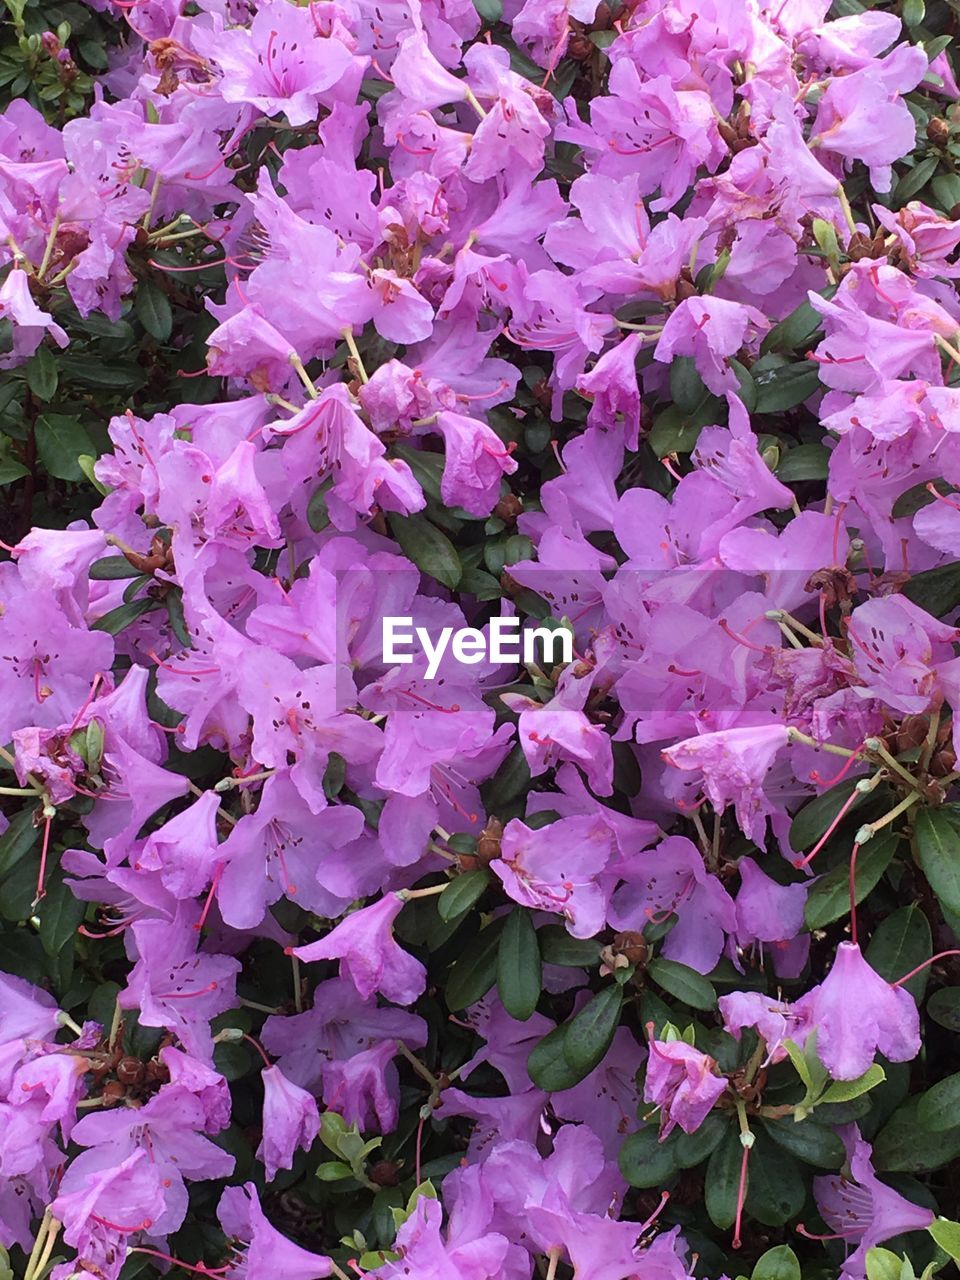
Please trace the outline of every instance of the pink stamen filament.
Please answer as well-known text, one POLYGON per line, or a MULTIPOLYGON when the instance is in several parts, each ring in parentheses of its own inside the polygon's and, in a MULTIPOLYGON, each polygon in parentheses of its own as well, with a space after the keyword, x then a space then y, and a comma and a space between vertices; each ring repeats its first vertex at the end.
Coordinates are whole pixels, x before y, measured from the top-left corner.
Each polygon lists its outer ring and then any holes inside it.
POLYGON ((850 914, 851 940, 855 946, 858 940, 857 929, 856 888, 856 866, 860 845, 855 842, 852 848, 849 873, 849 900, 850 914))
POLYGON ((204 987, 193 991, 184 991, 165 993, 158 993, 155 998, 163 1000, 179 1000, 196 998, 218 990, 218 982, 212 981, 204 987))
POLYGON ((772 646, 761 646, 756 644, 749 640, 741 634, 733 631, 730 627, 726 620, 721 618, 717 621, 722 631, 736 642, 756 652, 767 655, 775 651, 772 646))
POLYGON ((187 1263, 170 1255, 150 1248, 137 1246, 129 1251, 133 1253, 141 1253, 161 1259, 191 1273, 203 1276, 226 1276, 232 1268, 229 1264, 218 1268, 208 1268, 203 1263, 195 1264, 187 1263))
POLYGON ((447 714, 453 714, 457 713, 461 710, 460 705, 455 703, 448 707, 432 702, 425 697, 411 690, 401 690, 400 692, 405 696, 414 700, 433 710, 447 714))
POLYGON ((733 1238, 731 1244, 733 1249, 740 1249, 742 1245, 741 1232, 743 1211, 746 1197, 748 1164, 750 1148, 744 1145, 742 1152, 741 1160, 733 1238))
POLYGON ((929 966, 944 958, 960 955, 960 950, 956 949, 950 949, 936 954, 920 964, 896 981, 890 985, 896 989, 929 966))
POLYGON ((851 794, 841 807, 823 835, 810 852, 803 858, 794 861, 794 866, 799 869, 808 866, 813 859, 824 846, 845 816, 861 794, 855 787, 851 794))
POLYGON ((243 1039, 250 1043, 256 1050, 262 1059, 267 1069, 271 1069, 273 1065, 262 1046, 256 1038, 244 1032, 243 1039))

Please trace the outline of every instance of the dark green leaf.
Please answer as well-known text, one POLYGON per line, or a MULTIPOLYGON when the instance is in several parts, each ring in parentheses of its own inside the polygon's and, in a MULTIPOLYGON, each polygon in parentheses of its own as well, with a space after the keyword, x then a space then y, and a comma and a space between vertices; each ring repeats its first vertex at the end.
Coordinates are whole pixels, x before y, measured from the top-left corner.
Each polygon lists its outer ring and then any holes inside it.
POLYGON ((505 922, 503 917, 484 928, 467 946, 451 968, 445 994, 446 1002, 449 1008, 454 1011, 463 1009, 476 1002, 490 990, 497 978, 497 958, 500 940, 505 922))
POLYGON ((830 451, 820 443, 807 443, 792 448, 784 454, 776 469, 777 478, 786 484, 815 480, 827 479, 830 451))
POLYGON ((938 492, 943 496, 956 492, 955 486, 942 479, 934 481, 925 481, 913 486, 902 494, 894 504, 891 514, 896 519, 911 516, 936 500, 927 487, 932 483, 938 492))
POLYGON ((801 1280, 801 1270, 796 1254, 788 1245, 780 1245, 766 1251, 758 1260, 752 1271, 751 1280, 801 1280))
POLYGON ((159 342, 166 342, 171 336, 173 324, 172 310, 169 302, 161 287, 153 279, 144 279, 140 284, 136 292, 135 307, 137 316, 146 331, 159 342))
POLYGON ((960 604, 960 563, 955 562, 913 575, 903 586, 901 593, 914 603, 935 617, 943 617, 960 604))
POLYGON ((746 1204, 749 1214, 762 1224, 773 1227, 782 1226, 798 1216, 806 1199, 806 1186, 797 1162, 784 1149, 773 1142, 764 1131, 757 1131, 748 1164, 748 1188, 746 1204))
POLYGON ((404 517, 389 515, 390 528, 404 553, 418 568, 452 590, 458 586, 462 572, 457 552, 448 538, 422 515, 404 517))
POLYGON ((14 482, 24 476, 29 474, 28 468, 16 461, 8 459, 0 459, 0 487, 14 482))
POLYGON ((681 1168, 695 1167, 707 1159, 717 1147, 728 1131, 733 1121, 729 1113, 723 1114, 717 1111, 710 1112, 702 1123, 691 1135, 679 1130, 674 1130, 676 1159, 681 1168))
POLYGON ((939 1168, 960 1156, 960 1126, 935 1132, 925 1129, 920 1118, 920 1097, 915 1095, 898 1108, 873 1141, 873 1162, 878 1171, 921 1173, 939 1168))
POLYGON ((757 387, 756 413, 761 414, 780 413, 795 407, 810 397, 820 386, 817 365, 811 361, 803 361, 766 370, 758 373, 754 369, 754 376, 757 387))
POLYGON ((548 925, 539 930, 538 935, 543 962, 564 967, 593 967, 599 962, 600 943, 594 940, 573 938, 563 925, 548 925))
POLYGON ((707 1165, 705 1179, 705 1203, 708 1215, 713 1224, 721 1230, 727 1230, 735 1221, 743 1150, 737 1129, 732 1127, 712 1153, 707 1165))
POLYGON ((486 24, 491 25, 499 21, 502 16, 503 10, 503 5, 502 0, 473 0, 474 6, 479 16, 486 24))
MULTIPOLYGON (((849 891, 849 864, 843 862, 818 879, 810 891, 805 906, 805 918, 807 926, 811 931, 823 928, 830 923, 846 916, 850 910, 849 891)), ((855 897, 858 904, 876 887, 891 861, 899 843, 901 833, 893 832, 877 836, 858 851, 855 878, 855 897)))
POLYGON ((508 916, 500 940, 497 965, 497 983, 500 1000, 507 1012, 518 1021, 527 1021, 535 1010, 541 992, 542 967, 537 935, 529 912, 521 907, 515 907, 508 916))
POLYGON ((627 1138, 619 1151, 619 1165, 622 1175, 632 1186, 640 1188, 660 1188, 674 1176, 678 1168, 675 1145, 659 1143, 659 1133, 657 1125, 645 1125, 627 1138))
POLYGON ((792 352, 799 350, 808 350, 813 344, 816 335, 822 324, 822 318, 809 301, 804 301, 783 320, 773 327, 763 340, 761 351, 763 356, 772 351, 792 352))
POLYGON ((936 171, 939 163, 939 157, 933 155, 922 160, 904 174, 895 186, 892 197, 893 206, 897 208, 907 202, 919 193, 936 171))
POLYGON ((555 1028, 536 1045, 528 1057, 527 1067, 530 1078, 538 1087, 548 1092, 559 1092, 573 1087, 583 1078, 581 1073, 569 1065, 564 1052, 564 1044, 570 1023, 565 1023, 555 1028))
POLYGON ((19 811, 11 820, 7 829, 0 838, 0 878, 5 877, 35 845, 39 837, 39 832, 33 821, 37 810, 32 806, 19 811))
POLYGON ((112 635, 118 634, 146 613, 156 607, 157 602, 152 597, 145 597, 121 605, 108 612, 89 625, 91 629, 100 630, 112 635))
POLYGON ((713 1010, 717 1004, 716 991, 708 980, 694 970, 684 965, 658 956, 647 965, 647 973, 662 989, 691 1008, 701 1010, 713 1010))
POLYGON ((47 954, 56 957, 66 945, 73 943, 77 929, 83 919, 86 904, 76 899, 63 881, 58 880, 53 882, 47 889, 38 909, 40 939, 47 954))
POLYGON ((93 580, 117 580, 133 578, 139 576, 140 572, 125 557, 121 556, 110 556, 95 562, 90 566, 89 577, 93 580))
POLYGON ((41 345, 31 359, 27 362, 25 370, 27 383, 34 396, 43 403, 49 402, 56 393, 59 381, 59 375, 57 359, 48 347, 41 345))
MULTIPOLYGON (((914 904, 898 909, 880 923, 865 953, 866 959, 881 976, 892 982, 897 981, 932 955, 932 938, 929 922, 920 908, 914 904)), ((924 969, 903 986, 918 1000, 922 997, 928 978, 928 970, 924 969)))
POLYGON ((327 506, 327 494, 332 486, 329 480, 326 480, 315 490, 308 502, 306 513, 308 523, 314 532, 321 532, 330 524, 330 518, 327 506))
POLYGON ((844 1146, 833 1130, 809 1118, 796 1123, 790 1117, 779 1120, 767 1120, 763 1122, 767 1132, 776 1144, 804 1163, 827 1169, 839 1169, 845 1158, 844 1146))
POLYGON ((952 986, 940 989, 932 994, 927 1002, 926 1009, 929 1016, 940 1025, 951 1031, 960 1032, 960 986, 952 986))
POLYGON ((671 399, 682 414, 692 414, 709 394, 697 369, 693 357, 687 356, 674 357, 670 365, 669 375, 671 399))
POLYGON ((944 811, 925 808, 919 810, 914 821, 917 849, 921 867, 931 887, 943 906, 954 913, 960 911, 960 833, 944 811))
POLYGON ((960 1116, 960 1072, 947 1077, 919 1096, 918 1109, 918 1117, 925 1130, 936 1132, 955 1127, 960 1116))
POLYGON ((611 984, 592 997, 568 1024, 563 1046, 564 1055, 568 1063, 582 1078, 591 1072, 603 1059, 612 1041, 618 1025, 623 996, 622 988, 617 984, 611 984))
POLYGON ((490 883, 490 873, 484 868, 478 869, 463 873, 456 877, 439 897, 437 905, 438 913, 443 920, 450 921, 462 915, 478 901, 490 883))
POLYGON ((96 453, 96 449, 86 430, 77 419, 59 414, 44 414, 37 421, 35 434, 38 453, 41 461, 49 473, 59 479, 77 481, 84 479, 84 473, 78 462, 79 455, 96 453))

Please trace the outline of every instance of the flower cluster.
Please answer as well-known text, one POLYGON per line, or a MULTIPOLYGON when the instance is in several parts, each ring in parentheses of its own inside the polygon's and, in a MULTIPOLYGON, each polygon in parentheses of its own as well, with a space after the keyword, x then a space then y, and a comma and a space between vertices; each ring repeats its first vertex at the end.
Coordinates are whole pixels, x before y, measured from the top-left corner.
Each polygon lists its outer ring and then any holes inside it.
POLYGON ((753 1280, 836 1273, 848 1280, 899 1276, 903 1250, 934 1270, 959 1254, 960 1077, 946 1070, 960 1023, 960 497, 960 93, 949 57, 956 19, 948 0, 880 6, 805 0, 97 0, 49 32, 39 5, 9 1, 22 91, 0 117, 0 484, 12 486, 0 592, 0 1112, 0 1241, 26 1280, 122 1280, 165 1259, 202 1276, 469 1280, 684 1280, 753 1268, 753 1280), (538 644, 539 661, 386 660, 385 620, 400 617, 431 635, 510 617, 538 644), (572 662, 549 655, 555 630, 571 638, 572 662))

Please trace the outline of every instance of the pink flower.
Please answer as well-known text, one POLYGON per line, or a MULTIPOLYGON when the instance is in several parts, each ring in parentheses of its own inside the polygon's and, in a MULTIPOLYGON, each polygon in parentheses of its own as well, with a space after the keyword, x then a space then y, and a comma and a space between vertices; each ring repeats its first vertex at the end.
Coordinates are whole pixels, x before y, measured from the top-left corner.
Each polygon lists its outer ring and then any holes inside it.
POLYGON ((309 1149, 320 1129, 320 1117, 314 1097, 288 1079, 275 1063, 261 1072, 264 1088, 264 1097, 262 1123, 262 1139, 255 1155, 264 1162, 267 1182, 271 1182, 279 1169, 291 1169, 296 1148, 309 1149))

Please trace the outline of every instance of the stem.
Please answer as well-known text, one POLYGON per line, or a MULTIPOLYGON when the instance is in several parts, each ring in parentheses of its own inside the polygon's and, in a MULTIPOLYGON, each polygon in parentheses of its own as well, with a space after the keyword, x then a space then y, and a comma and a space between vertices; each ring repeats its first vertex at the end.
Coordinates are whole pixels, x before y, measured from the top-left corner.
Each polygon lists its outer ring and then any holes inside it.
POLYGON ((214 786, 213 790, 218 793, 223 793, 242 786, 267 779, 278 771, 274 769, 266 769, 258 772, 238 777, 226 777, 218 781, 214 786))
POLYGON ((837 198, 841 206, 842 211, 849 230, 851 234, 856 234, 857 229, 850 204, 842 184, 837 187, 837 198))
POLYGON ((440 1083, 436 1076, 412 1053, 402 1041, 397 1040, 397 1048, 399 1053, 411 1066, 416 1072, 431 1088, 435 1093, 440 1094, 440 1083))
POLYGON ((922 797, 919 792, 915 793, 903 800, 890 811, 881 818, 860 828, 855 837, 857 843, 861 845, 870 840, 877 831, 890 824, 901 814, 918 802, 922 797))
POLYGON ((83 1034, 82 1029, 65 1011, 59 1010, 57 1016, 57 1021, 61 1026, 65 1026, 75 1033, 78 1037, 83 1034))
POLYGON ((298 957, 291 953, 290 960, 291 958, 295 1010, 298 1014, 303 1012, 300 964, 298 957))
POLYGON ((156 173, 151 189, 148 208, 145 214, 141 224, 144 229, 148 230, 152 219, 162 179, 160 173, 156 173))
POLYGON ((61 214, 58 212, 53 219, 41 262, 39 267, 37 276, 38 280, 42 280, 49 265, 52 255, 55 243, 56 236, 61 223, 61 214))
POLYGON ((303 385, 310 399, 317 399, 319 394, 315 385, 307 373, 302 361, 296 352, 291 352, 288 358, 290 363, 294 369, 303 385))
POLYGON ((872 737, 865 740, 864 746, 867 751, 882 760, 888 767, 892 769, 915 790, 919 789, 916 778, 897 761, 878 738, 872 737))
POLYGON ((815 749, 847 758, 858 755, 859 752, 830 743, 820 741, 792 726, 788 726, 788 739, 794 743, 802 743, 815 749))
POLYGON ((949 355, 952 361, 960 366, 960 351, 939 334, 934 334, 935 343, 945 352, 949 355))
POLYGON ((473 92, 469 87, 465 87, 465 99, 475 111, 481 119, 485 119, 487 113, 478 100, 473 92))
POLYGON ((928 770, 933 753, 940 724, 941 714, 941 708, 937 708, 931 717, 927 734, 924 743, 920 761, 920 768, 924 773, 928 770))
POLYGON ((822 647, 823 641, 821 637, 796 619, 793 615, 784 610, 777 609, 768 611, 765 616, 771 620, 786 624, 799 634, 803 635, 813 646, 822 647))
POLYGON ((118 1001, 116 1001, 107 1042, 110 1048, 114 1047, 118 1039, 122 1026, 122 1012, 118 1001))
POLYGON ((547 1253, 548 1261, 548 1269, 544 1280, 555 1280, 561 1253, 560 1248, 553 1248, 547 1253))
POLYGON ((420 889, 410 889, 399 890, 397 895, 405 901, 434 896, 441 894, 449 887, 450 882, 448 881, 441 884, 427 887, 420 889))
POLYGON ((35 796, 43 793, 39 793, 33 788, 24 788, 0 787, 0 795, 17 796, 35 796))
POLYGON ((248 1008, 271 1015, 279 1015, 283 1010, 278 1007, 274 1007, 248 1000, 242 997, 238 997, 239 1004, 243 1007, 248 1008))
POLYGON ((351 328, 347 327, 342 330, 342 335, 348 350, 356 368, 357 373, 362 383, 366 384, 369 380, 368 376, 355 340, 351 328))

